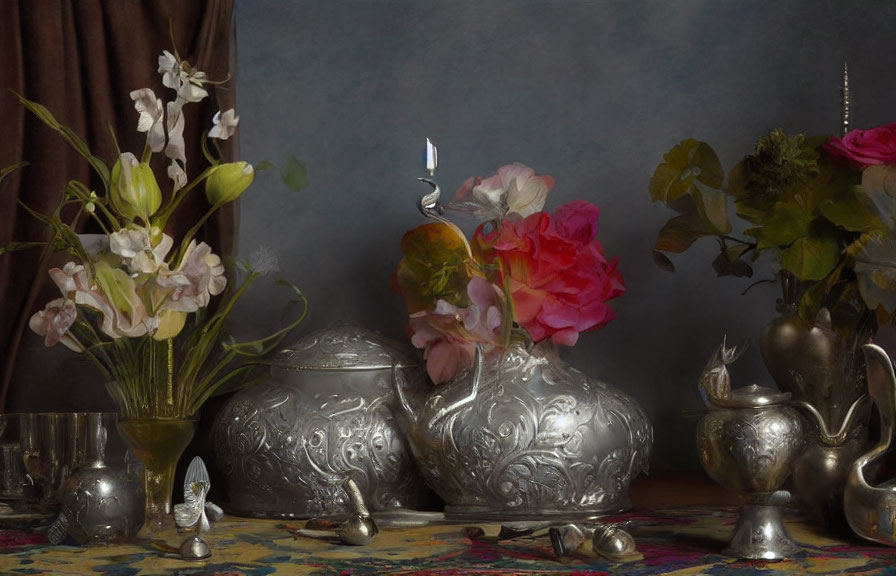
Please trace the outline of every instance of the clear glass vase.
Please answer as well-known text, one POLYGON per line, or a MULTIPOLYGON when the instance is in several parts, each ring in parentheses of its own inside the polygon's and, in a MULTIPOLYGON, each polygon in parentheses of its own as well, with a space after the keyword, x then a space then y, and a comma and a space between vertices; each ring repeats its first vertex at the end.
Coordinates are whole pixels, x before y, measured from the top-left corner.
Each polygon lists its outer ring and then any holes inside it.
POLYGON ((172 511, 172 499, 175 470, 180 457, 194 435, 196 421, 189 419, 163 418, 147 418, 143 419, 118 420, 119 432, 135 456, 140 460, 144 467, 145 505, 144 523, 140 533, 156 533, 174 526, 172 511))

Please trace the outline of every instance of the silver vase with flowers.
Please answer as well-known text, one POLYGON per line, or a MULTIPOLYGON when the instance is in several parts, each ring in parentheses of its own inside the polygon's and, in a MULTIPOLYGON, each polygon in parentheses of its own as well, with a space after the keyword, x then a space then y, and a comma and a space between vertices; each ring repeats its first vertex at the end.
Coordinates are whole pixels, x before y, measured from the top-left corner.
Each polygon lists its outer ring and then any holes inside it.
MULTIPOLYGON (((552 214, 541 211, 554 180, 518 163, 502 167, 490 179, 471 178, 461 187, 454 202, 440 204, 440 187, 430 178, 421 179, 433 189, 419 201, 420 209, 431 221, 406 233, 401 243, 404 255, 393 278, 408 306, 411 343, 423 350, 431 386, 420 387, 399 369, 394 371, 401 418, 420 471, 429 485, 446 501, 446 515, 452 518, 506 520, 589 520, 629 507, 628 488, 631 477, 647 469, 653 429, 636 401, 630 396, 565 364, 559 357, 555 345, 574 345, 580 332, 600 328, 614 317, 606 301, 623 293, 624 287, 615 260, 608 260, 596 238, 598 208, 584 201, 569 202, 552 214), (469 243, 458 227, 443 217, 446 209, 473 215, 481 220, 469 243)), ((429 170, 435 170, 435 148, 428 145, 429 170)))
POLYGON ((782 295, 777 304, 778 316, 761 333, 760 347, 765 364, 779 389, 788 392, 810 423, 807 445, 796 462, 793 481, 799 501, 815 516, 833 530, 848 529, 843 511, 843 487, 851 463, 868 448, 869 405, 862 348, 896 312, 896 269, 892 255, 896 249, 896 201, 888 184, 896 173, 896 124, 849 132, 848 78, 844 67, 842 131, 840 137, 791 135, 778 128, 756 142, 755 148, 726 175, 715 152, 707 143, 688 139, 672 148, 657 167, 650 182, 650 197, 678 212, 659 232, 655 247, 656 262, 672 270, 667 253, 681 253, 702 237, 715 238, 721 251, 712 264, 718 274, 752 278, 756 261, 763 255, 772 261, 766 281, 780 282, 782 295), (728 205, 733 202, 740 224, 733 227, 728 205), (737 227, 745 230, 741 236, 732 231, 737 227))

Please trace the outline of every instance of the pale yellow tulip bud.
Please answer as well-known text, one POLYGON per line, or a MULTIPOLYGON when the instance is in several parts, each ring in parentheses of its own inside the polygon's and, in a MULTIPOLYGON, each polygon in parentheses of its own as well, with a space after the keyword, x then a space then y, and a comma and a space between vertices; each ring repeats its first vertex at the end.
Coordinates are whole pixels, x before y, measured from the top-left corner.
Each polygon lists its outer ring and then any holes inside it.
POLYGON ((254 169, 252 165, 244 161, 217 165, 206 180, 206 195, 209 203, 215 204, 231 202, 238 198, 251 184, 254 178, 254 169))
POLYGON ((179 334, 185 325, 187 314, 179 311, 166 309, 159 312, 159 323, 158 327, 152 336, 154 340, 161 341, 173 338, 179 334))
POLYGON ((159 209, 162 199, 162 195, 154 174, 148 163, 140 163, 132 153, 123 153, 112 168, 111 177, 110 199, 113 206, 117 212, 132 221, 138 217, 146 222, 159 209))

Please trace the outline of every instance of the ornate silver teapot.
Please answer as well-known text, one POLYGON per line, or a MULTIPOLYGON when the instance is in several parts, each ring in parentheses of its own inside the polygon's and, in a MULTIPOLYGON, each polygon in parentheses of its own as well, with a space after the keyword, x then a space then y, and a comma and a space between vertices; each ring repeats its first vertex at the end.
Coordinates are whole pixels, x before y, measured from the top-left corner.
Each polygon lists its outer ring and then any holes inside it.
POLYGON ((564 364, 548 340, 537 345, 517 338, 497 361, 486 361, 478 350, 473 369, 461 373, 452 381, 438 387, 423 389, 407 378, 404 369, 395 371, 401 418, 419 468, 426 481, 446 502, 445 515, 454 518, 537 520, 554 517, 579 518, 593 517, 629 507, 628 488, 632 476, 647 469, 653 429, 633 398, 564 364))
POLYGON ((229 502, 224 505, 231 514, 255 517, 288 517, 341 516, 350 510, 341 485, 352 477, 372 510, 377 511, 392 507, 418 507, 423 494, 421 481, 414 471, 413 460, 391 412, 393 364, 401 367, 412 378, 423 378, 414 357, 406 354, 399 346, 373 332, 348 326, 315 332, 280 352, 274 360, 269 380, 240 391, 225 404, 216 420, 214 433, 217 461, 228 481, 229 502))

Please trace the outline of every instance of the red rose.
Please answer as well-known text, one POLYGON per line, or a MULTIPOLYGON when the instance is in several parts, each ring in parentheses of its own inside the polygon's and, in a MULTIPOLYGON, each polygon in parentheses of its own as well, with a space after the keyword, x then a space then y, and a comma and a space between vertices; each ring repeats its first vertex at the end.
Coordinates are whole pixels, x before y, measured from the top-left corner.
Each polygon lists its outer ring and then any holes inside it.
POLYGON ((524 218, 508 218, 497 227, 486 232, 486 225, 480 226, 473 235, 473 243, 480 262, 500 262, 502 274, 496 280, 511 296, 514 320, 527 331, 535 342, 551 337, 558 344, 574 345, 580 332, 602 327, 616 316, 605 302, 624 293, 623 280, 614 260, 608 263, 596 238, 598 208, 586 202, 574 201, 559 208, 554 215, 539 212, 524 218))
POLYGON ((891 164, 896 164, 896 122, 868 130, 854 130, 849 132, 842 138, 832 137, 822 148, 832 156, 845 158, 862 168, 872 165, 891 164))

